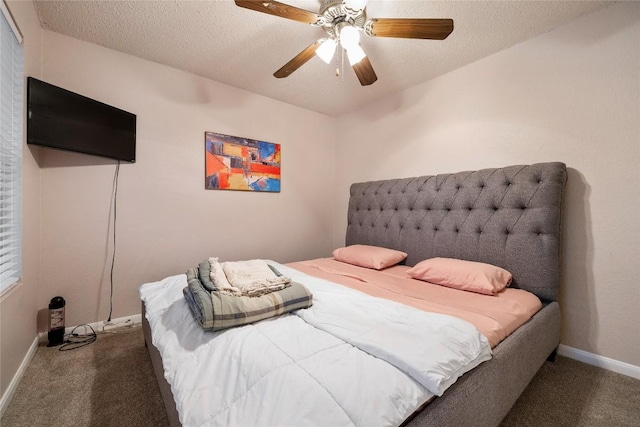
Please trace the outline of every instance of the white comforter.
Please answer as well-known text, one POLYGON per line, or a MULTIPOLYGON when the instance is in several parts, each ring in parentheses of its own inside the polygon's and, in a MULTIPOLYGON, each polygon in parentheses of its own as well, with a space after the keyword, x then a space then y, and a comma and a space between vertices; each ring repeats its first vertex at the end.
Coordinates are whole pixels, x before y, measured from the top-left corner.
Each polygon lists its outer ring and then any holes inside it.
POLYGON ((187 283, 185 275, 172 276, 161 281, 142 285, 140 291, 152 333, 153 343, 162 355, 165 377, 171 387, 182 424, 186 426, 235 425, 257 425, 300 426, 304 425, 351 426, 399 425, 421 405, 434 395, 441 395, 459 376, 491 357, 489 342, 473 325, 453 317, 423 312, 401 304, 369 296, 270 261, 286 276, 307 286, 314 295, 313 307, 295 313, 215 333, 203 331, 193 319, 181 292, 187 283))

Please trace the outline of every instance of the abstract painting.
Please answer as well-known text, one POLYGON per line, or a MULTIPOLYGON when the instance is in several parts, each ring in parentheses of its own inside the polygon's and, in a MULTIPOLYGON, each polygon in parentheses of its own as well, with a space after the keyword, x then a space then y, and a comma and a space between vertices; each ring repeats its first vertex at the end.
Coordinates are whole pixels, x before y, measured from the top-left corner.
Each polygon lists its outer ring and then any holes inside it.
POLYGON ((280 144, 273 143, 209 132, 205 132, 205 188, 210 189, 272 192, 280 192, 280 144))

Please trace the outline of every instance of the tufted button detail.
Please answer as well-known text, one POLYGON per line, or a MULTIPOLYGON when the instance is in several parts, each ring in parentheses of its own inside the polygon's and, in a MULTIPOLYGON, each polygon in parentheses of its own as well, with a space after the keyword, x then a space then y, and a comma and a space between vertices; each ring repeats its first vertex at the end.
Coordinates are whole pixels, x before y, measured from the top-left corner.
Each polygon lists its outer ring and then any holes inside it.
POLYGON ((434 231, 438 232, 436 231, 438 231, 438 227, 434 227, 434 231))
POLYGON ((459 232, 459 228, 457 226, 455 229, 456 234, 457 233, 459 232))

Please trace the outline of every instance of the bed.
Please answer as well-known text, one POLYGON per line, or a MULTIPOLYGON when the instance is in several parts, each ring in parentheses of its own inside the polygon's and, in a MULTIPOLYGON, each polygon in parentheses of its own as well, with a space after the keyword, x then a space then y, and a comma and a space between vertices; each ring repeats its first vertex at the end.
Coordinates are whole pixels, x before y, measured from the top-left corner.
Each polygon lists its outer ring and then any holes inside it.
MULTIPOLYGON (((557 162, 510 166, 502 168, 352 184, 350 191, 346 245, 364 244, 399 250, 409 254, 403 264, 412 266, 425 259, 440 257, 482 262, 501 267, 511 272, 513 276, 510 288, 525 290, 537 295, 543 307, 526 322, 493 348, 491 360, 485 361, 460 377, 441 396, 432 398, 412 411, 401 424, 415 426, 495 426, 499 424, 546 359, 555 357, 560 335, 560 312, 557 300, 560 281, 562 203, 566 174, 566 165, 557 162)), ((149 325, 147 309, 143 301, 143 325, 146 342, 171 425, 181 425, 172 390, 165 378, 165 369, 149 325)))

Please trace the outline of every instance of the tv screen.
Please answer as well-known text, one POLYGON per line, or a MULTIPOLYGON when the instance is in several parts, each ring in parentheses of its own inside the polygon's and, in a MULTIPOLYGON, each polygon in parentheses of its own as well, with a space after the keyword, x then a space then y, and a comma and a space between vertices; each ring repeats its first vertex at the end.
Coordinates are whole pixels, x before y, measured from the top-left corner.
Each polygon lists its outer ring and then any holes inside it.
POLYGON ((27 143, 42 146, 105 157, 135 163, 136 133, 136 115, 39 80, 29 76, 27 92, 27 143))

